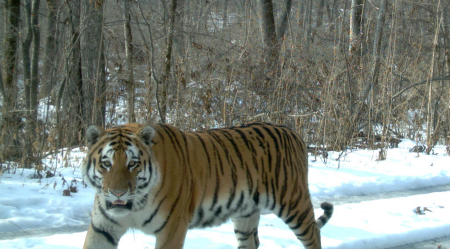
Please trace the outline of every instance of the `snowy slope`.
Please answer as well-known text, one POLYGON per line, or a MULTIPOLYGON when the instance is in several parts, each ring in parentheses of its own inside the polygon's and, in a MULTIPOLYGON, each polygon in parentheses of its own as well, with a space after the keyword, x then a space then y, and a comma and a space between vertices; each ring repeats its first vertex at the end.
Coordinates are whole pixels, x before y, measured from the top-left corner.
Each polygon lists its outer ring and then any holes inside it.
MULTIPOLYGON (((341 205, 335 206, 335 211, 331 220, 322 230, 322 243, 324 248, 381 248, 450 235, 450 191, 430 194, 341 205), (424 211, 425 215, 418 215, 413 211, 418 207, 425 207, 432 211, 424 211)), ((326 163, 310 155, 310 165, 309 184, 313 198, 340 196, 365 195, 391 191, 413 189, 431 186, 450 184, 450 157, 446 156, 444 147, 438 147, 434 150, 437 155, 427 155, 407 152, 413 143, 406 141, 399 148, 389 150, 385 161, 376 161, 378 151, 359 150, 351 152, 337 160, 339 153, 330 153, 326 163)), ((0 179, 0 239, 2 233, 24 233, 27 229, 50 228, 88 224, 94 193, 92 189, 83 184, 79 167, 84 154, 78 150, 73 150, 68 156, 49 158, 44 163, 49 166, 54 166, 57 162, 56 177, 46 178, 40 180, 29 178, 35 171, 18 169, 15 173, 5 171, 0 179), (77 187, 78 192, 66 197, 62 195, 63 190, 67 189, 70 184, 77 187)), ((261 242, 260 248, 301 248, 300 244, 284 223, 273 214, 261 216, 259 234, 261 242)), ((187 236, 185 248, 236 248, 232 224, 229 222, 219 227, 201 230, 191 230, 187 236)), ((84 240, 85 232, 78 233, 0 241, 0 248, 81 248, 84 240)), ((155 241, 154 237, 145 235, 137 231, 130 230, 119 243, 119 248, 153 248, 155 241)), ((317 208, 316 215, 320 215, 323 211, 317 208)))

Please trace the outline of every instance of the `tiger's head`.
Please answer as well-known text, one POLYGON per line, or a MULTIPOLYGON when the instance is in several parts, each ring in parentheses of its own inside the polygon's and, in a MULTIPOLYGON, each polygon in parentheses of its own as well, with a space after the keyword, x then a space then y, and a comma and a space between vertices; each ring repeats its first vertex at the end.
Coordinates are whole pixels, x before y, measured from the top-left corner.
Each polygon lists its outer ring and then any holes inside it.
POLYGON ((89 151, 83 163, 83 177, 97 192, 97 204, 103 210, 109 214, 115 216, 122 216, 127 214, 132 211, 136 211, 145 207, 150 190, 159 181, 158 166, 151 148, 153 144, 152 140, 155 134, 154 128, 150 126, 144 126, 137 124, 128 124, 105 130, 100 127, 94 125, 89 127, 86 132, 89 151))

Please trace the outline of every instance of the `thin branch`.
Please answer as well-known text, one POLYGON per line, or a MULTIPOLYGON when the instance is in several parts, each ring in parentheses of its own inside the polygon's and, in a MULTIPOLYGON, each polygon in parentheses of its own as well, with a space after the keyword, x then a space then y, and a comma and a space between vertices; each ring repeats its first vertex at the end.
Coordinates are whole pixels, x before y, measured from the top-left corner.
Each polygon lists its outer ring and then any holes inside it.
POLYGON ((416 87, 420 85, 424 84, 428 82, 438 81, 445 80, 450 80, 450 75, 446 76, 443 76, 435 78, 429 80, 427 79, 411 85, 405 87, 397 93, 392 96, 392 100, 398 97, 403 93, 411 88, 416 87))

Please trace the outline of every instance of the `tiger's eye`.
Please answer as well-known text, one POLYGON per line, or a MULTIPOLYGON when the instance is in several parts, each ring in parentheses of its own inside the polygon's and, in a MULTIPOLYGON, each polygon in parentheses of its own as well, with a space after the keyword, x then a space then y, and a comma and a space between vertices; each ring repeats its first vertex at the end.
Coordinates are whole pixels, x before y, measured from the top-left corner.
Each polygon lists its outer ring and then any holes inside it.
POLYGON ((134 161, 130 161, 128 165, 128 167, 132 167, 136 166, 136 162, 134 161))
POLYGON ((102 161, 103 166, 106 167, 111 167, 111 163, 108 161, 102 161))

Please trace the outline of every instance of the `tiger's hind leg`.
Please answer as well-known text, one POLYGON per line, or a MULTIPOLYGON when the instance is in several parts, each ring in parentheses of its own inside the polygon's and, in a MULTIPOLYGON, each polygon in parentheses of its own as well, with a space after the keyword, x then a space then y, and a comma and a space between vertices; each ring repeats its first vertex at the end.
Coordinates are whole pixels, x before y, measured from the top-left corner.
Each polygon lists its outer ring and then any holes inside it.
POLYGON ((314 211, 313 207, 311 203, 307 204, 299 204, 295 209, 291 210, 286 216, 280 217, 289 227, 294 233, 297 238, 303 245, 307 249, 321 249, 320 231, 318 227, 314 218, 314 211))
POLYGON ((259 247, 258 228, 259 221, 260 217, 260 210, 254 213, 247 217, 233 218, 234 227, 234 231, 238 242, 238 249, 255 249, 259 247))

